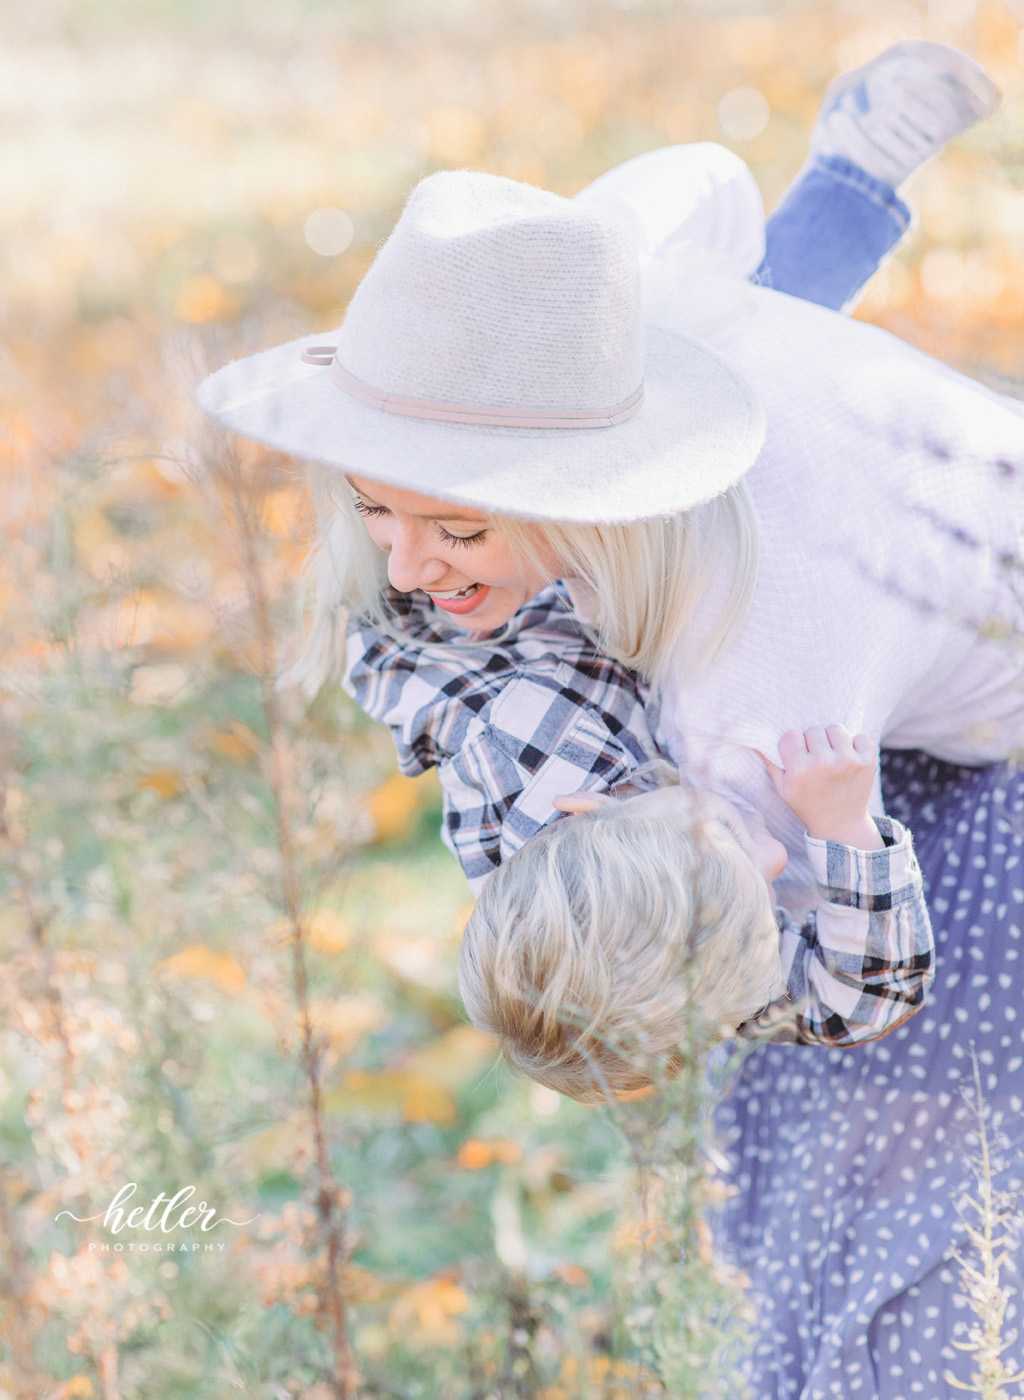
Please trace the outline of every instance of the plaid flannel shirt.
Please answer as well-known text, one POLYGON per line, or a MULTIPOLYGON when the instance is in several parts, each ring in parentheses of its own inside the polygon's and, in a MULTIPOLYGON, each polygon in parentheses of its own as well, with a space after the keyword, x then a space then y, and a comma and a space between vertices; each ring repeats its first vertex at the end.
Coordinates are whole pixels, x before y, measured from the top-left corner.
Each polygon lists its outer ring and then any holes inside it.
POLYGON ((882 1037, 900 1025, 919 1008, 934 974, 934 939, 923 892, 923 882, 909 832, 892 818, 875 818, 886 848, 870 852, 807 837, 806 842, 821 901, 799 925, 782 909, 775 910, 781 938, 782 970, 788 993, 737 1031, 744 1038, 845 1047, 882 1037))
MULTIPOLYGON (((639 788, 658 785, 651 768, 664 757, 656 742, 649 693, 641 678, 598 652, 574 615, 564 586, 552 585, 521 609, 502 631, 476 643, 444 621, 423 594, 387 593, 397 636, 389 636, 359 618, 350 621, 344 687, 365 712, 391 727, 402 772, 411 776, 437 766, 444 798, 442 838, 460 862, 475 893, 491 871, 558 815, 552 800, 563 792, 605 791, 628 780, 639 788)), ((931 929, 910 837, 896 822, 880 821, 887 849, 869 853, 807 838, 822 904, 800 924, 778 909, 786 996, 739 1030, 742 1036, 843 1046, 884 1036, 916 1010, 933 975, 931 929)))
POLYGON ((489 873, 557 815, 552 799, 561 794, 590 790, 604 791, 662 757, 653 735, 646 685, 635 674, 598 652, 574 615, 565 589, 556 583, 518 611, 502 631, 476 643, 445 621, 424 594, 386 593, 399 637, 388 636, 360 619, 350 621, 344 687, 365 712, 391 727, 401 772, 412 776, 437 766, 443 794, 442 838, 461 864, 475 893, 489 873))

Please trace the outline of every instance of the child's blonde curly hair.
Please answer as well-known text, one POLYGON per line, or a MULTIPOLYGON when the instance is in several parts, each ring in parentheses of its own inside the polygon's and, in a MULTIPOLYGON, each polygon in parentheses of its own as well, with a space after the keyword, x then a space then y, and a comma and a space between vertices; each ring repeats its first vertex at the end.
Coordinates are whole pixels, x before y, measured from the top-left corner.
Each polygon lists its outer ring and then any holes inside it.
POLYGON ((766 882, 729 833, 713 820, 693 825, 631 810, 631 803, 622 801, 558 821, 533 837, 490 877, 467 924, 460 951, 459 988, 472 1023, 494 1035, 509 1065, 530 1078, 582 1101, 645 1087, 660 1068, 671 1071, 683 1062, 682 1044, 709 1043, 754 1016, 781 992, 779 935, 766 882))

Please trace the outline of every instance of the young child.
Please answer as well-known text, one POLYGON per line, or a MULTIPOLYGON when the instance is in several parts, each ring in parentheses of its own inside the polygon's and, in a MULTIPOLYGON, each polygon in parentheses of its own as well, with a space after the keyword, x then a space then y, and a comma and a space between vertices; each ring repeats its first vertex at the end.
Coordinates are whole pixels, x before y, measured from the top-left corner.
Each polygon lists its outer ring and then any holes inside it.
POLYGON ((877 765, 870 739, 836 725, 783 735, 779 747, 785 767, 767 766, 779 795, 802 824, 822 903, 799 924, 771 903, 772 882, 786 864, 785 847, 720 796, 669 786, 627 798, 575 794, 559 803, 571 816, 536 835, 489 879, 468 923, 460 951, 459 986, 472 1023, 496 1036, 507 1062, 527 1076, 580 1100, 643 1087, 661 1067, 679 1062, 680 1046, 731 1034, 841 1047, 879 1038, 906 1021, 920 1005, 934 972, 932 933, 909 833, 891 818, 872 819, 867 808, 877 765))

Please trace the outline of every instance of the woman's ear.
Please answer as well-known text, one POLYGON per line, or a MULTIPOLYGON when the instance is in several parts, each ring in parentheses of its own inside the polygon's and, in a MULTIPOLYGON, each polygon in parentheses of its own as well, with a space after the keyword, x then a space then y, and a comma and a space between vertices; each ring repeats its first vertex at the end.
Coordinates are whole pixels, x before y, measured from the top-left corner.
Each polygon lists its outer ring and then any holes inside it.
POLYGON ((612 797, 604 793, 581 792, 553 798, 554 807, 563 812, 573 814, 585 814, 595 811, 604 806, 611 805, 615 802, 612 797))

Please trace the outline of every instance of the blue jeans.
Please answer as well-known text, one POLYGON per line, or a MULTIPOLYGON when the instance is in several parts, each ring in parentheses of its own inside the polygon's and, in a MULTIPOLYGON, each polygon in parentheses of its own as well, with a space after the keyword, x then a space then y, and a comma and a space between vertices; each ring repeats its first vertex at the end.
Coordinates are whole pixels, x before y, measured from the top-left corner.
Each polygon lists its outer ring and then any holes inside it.
POLYGON ((839 157, 818 157, 808 163, 766 224, 766 257, 751 281, 836 310, 847 307, 912 224, 912 212, 890 186, 870 176, 849 161, 839 157))

